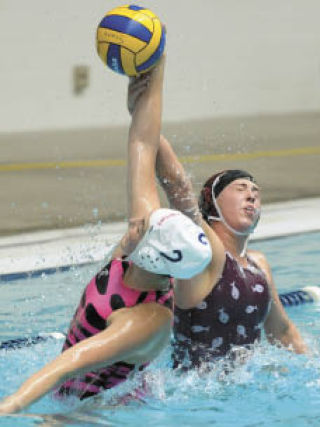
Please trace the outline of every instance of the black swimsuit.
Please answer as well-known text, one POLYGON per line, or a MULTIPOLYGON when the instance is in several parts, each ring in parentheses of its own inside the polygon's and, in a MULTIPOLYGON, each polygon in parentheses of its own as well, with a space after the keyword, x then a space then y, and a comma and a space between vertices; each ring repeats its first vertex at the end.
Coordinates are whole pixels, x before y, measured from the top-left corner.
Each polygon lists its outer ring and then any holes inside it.
POLYGON ((174 351, 173 355, 174 367, 183 366, 198 366, 205 361, 210 361, 214 358, 225 355, 235 346, 245 347, 260 339, 262 326, 269 310, 270 304, 269 288, 265 275, 259 267, 248 257, 248 267, 244 268, 227 252, 225 265, 221 279, 206 298, 194 308, 186 310, 175 308, 174 333, 174 351))

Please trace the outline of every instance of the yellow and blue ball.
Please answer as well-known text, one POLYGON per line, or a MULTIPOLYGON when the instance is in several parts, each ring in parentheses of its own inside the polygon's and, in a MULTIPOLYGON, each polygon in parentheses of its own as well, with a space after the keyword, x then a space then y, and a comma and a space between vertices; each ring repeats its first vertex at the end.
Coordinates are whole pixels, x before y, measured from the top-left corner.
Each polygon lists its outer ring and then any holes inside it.
POLYGON ((106 14, 99 24, 97 31, 97 51, 103 62, 114 71, 129 76, 136 76, 146 72, 154 66, 162 56, 165 47, 166 37, 165 30, 162 26, 158 17, 151 10, 135 5, 127 5, 115 8, 106 14))

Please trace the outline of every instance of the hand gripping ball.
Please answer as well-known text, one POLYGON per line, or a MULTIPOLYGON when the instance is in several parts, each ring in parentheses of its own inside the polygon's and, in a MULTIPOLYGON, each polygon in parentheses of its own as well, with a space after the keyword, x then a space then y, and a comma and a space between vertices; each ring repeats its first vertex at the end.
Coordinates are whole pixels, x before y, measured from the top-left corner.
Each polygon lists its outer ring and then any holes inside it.
POLYGON ((166 38, 165 30, 162 26, 158 17, 151 10, 135 5, 128 5, 115 8, 106 14, 99 24, 97 31, 97 51, 103 62, 115 72, 129 76, 136 76, 146 72, 152 68, 158 61, 161 57, 164 50, 166 38))

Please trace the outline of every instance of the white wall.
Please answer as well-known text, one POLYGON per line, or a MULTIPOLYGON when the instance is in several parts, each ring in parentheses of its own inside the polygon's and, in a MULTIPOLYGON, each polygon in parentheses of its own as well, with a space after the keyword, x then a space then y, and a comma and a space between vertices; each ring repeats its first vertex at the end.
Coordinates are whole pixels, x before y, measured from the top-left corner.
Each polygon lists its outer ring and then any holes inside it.
MULTIPOLYGON (((197 0, 146 0, 142 2, 137 2, 155 10, 166 24, 168 33, 168 56, 164 120, 172 120, 216 116, 320 110, 320 0, 197 0)), ((0 75, 0 132, 102 126, 127 122, 128 117, 124 107, 126 79, 113 73, 105 68, 95 52, 95 30, 97 24, 107 10, 125 2, 96 0, 92 2, 85 0, 50 1, 46 0, 0 0, 0 42, 1 52, 0 75), (90 65, 90 85, 82 95, 74 96, 72 92, 72 67, 79 64, 90 65)))

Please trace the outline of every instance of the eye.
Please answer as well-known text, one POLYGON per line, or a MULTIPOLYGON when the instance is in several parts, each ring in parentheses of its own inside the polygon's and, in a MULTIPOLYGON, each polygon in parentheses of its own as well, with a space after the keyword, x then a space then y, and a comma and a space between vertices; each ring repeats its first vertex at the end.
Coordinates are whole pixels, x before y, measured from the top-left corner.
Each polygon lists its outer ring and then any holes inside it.
POLYGON ((254 193, 259 194, 260 193, 260 189, 256 187, 255 186, 252 190, 254 193))
POLYGON ((247 186, 244 184, 240 184, 239 186, 238 184, 238 189, 239 191, 243 191, 246 190, 247 186))

